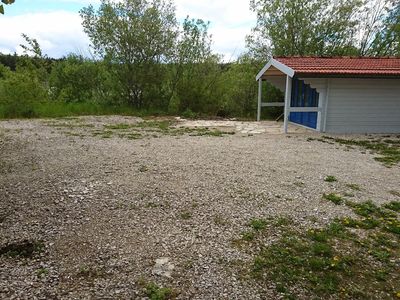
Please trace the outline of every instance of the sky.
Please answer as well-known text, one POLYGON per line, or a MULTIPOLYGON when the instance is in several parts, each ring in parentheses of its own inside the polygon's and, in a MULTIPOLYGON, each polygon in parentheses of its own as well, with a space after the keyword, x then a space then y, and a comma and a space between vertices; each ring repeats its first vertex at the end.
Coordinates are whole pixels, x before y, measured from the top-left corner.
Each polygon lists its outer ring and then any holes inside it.
MULTIPOLYGON (((16 0, 14 4, 5 6, 5 16, 0 15, 0 53, 23 53, 19 45, 23 42, 20 34, 24 33, 32 38, 36 38, 41 46, 44 53, 51 57, 58 58, 73 52, 85 55, 90 54, 89 47, 90 41, 83 31, 79 14, 80 9, 90 4, 97 5, 101 0, 16 0)), ((229 62, 245 50, 245 36, 250 33, 256 22, 256 16, 249 8, 249 0, 175 0, 177 18, 180 22, 188 15, 192 18, 200 18, 206 21, 210 21, 210 30, 213 40, 213 50, 217 53, 224 55, 225 60, 229 62)))

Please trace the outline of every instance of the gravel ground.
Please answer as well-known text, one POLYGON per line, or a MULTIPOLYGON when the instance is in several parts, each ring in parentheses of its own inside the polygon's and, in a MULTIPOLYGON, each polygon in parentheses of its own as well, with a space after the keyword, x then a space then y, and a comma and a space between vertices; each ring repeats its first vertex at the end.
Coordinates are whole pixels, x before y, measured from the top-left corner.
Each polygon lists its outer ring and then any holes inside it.
POLYGON ((127 123, 134 124, 141 121, 134 117, 88 117, 64 121, 56 120, 1 121, 0 129, 0 248, 25 241, 34 241, 43 245, 43 251, 30 257, 11 257, 0 254, 0 298, 15 299, 51 298, 60 299, 94 298, 147 299, 143 287, 152 281, 160 286, 172 288, 177 299, 269 299, 278 297, 273 284, 260 286, 256 281, 242 276, 241 270, 251 264, 252 257, 233 244, 252 218, 288 216, 302 226, 317 226, 325 224, 334 218, 351 214, 348 208, 323 201, 321 194, 350 192, 346 184, 358 184, 362 191, 353 191, 353 201, 372 200, 380 204, 396 199, 393 191, 399 190, 400 175, 399 166, 388 168, 374 160, 374 155, 357 148, 349 149, 341 145, 310 141, 309 137, 319 137, 314 133, 290 134, 226 135, 222 137, 179 135, 148 136, 140 139, 127 139, 114 135, 106 139, 89 133, 107 124, 127 123), (57 122, 70 122, 77 125, 67 129, 55 126, 57 122), (331 183, 323 181, 327 175, 334 175, 339 181, 331 183))

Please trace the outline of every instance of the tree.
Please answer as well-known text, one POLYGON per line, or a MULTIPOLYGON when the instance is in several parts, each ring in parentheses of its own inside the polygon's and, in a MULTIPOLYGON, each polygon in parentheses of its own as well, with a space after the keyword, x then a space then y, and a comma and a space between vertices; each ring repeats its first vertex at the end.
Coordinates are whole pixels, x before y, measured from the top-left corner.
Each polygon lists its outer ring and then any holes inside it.
POLYGON ((216 82, 221 72, 219 64, 221 59, 212 53, 211 49, 212 37, 208 34, 209 23, 199 19, 190 19, 188 16, 184 21, 176 43, 175 54, 172 61, 171 68, 173 72, 171 80, 171 92, 170 109, 175 112, 178 111, 182 112, 188 110, 197 112, 214 111, 218 110, 218 101, 213 97, 217 91, 215 87, 216 82))
POLYGON ((273 55, 279 56, 304 55, 335 55, 354 54, 356 50, 353 44, 356 36, 355 26, 357 25, 358 21, 356 17, 360 10, 362 0, 290 0, 286 1, 274 0, 251 0, 251 9, 257 13, 257 25, 253 30, 251 35, 247 37, 247 43, 250 50, 253 55, 263 60, 268 56, 273 55))
POLYGON ((398 1, 397 4, 393 0, 393 6, 388 6, 384 9, 387 13, 383 18, 382 24, 379 29, 373 36, 373 38, 365 54, 377 56, 400 56, 400 4, 398 1))
MULTIPOLYGON (((13 4, 15 1, 16 0, 1 0, 1 2, 7 5, 13 4)), ((4 7, 1 3, 0 6, 0 14, 4 14, 4 7)))
POLYGON ((83 26, 91 41, 95 53, 108 62, 122 88, 121 95, 127 102, 139 108, 150 105, 157 98, 162 97, 160 87, 166 74, 165 65, 173 54, 174 45, 177 34, 177 25, 174 7, 169 0, 127 0, 116 2, 109 0, 102 0, 97 12, 92 5, 82 9, 80 13, 83 20, 83 26))

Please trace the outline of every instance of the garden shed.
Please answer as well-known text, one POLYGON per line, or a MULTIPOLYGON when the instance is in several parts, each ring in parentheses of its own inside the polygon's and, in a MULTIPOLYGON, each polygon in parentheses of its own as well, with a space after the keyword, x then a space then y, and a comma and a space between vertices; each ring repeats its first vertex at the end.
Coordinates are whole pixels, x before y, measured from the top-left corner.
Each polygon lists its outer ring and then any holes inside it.
POLYGON ((400 133, 400 58, 334 57, 276 57, 271 59, 259 73, 256 78, 259 84, 258 107, 257 119, 260 120, 262 109, 274 106, 284 106, 284 131, 287 132, 288 122, 321 132, 336 133, 400 133), (284 92, 285 96, 284 102, 263 102, 263 84, 265 80, 284 92))

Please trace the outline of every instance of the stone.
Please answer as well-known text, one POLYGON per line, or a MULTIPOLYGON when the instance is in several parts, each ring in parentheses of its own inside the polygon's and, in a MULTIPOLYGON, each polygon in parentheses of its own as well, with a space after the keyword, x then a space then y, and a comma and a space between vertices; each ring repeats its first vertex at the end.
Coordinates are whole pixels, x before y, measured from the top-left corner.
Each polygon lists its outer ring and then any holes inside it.
POLYGON ((165 258, 160 258, 155 260, 155 266, 153 267, 152 274, 160 276, 170 278, 172 277, 172 272, 174 269, 174 265, 171 263, 169 258, 163 257, 165 258))

